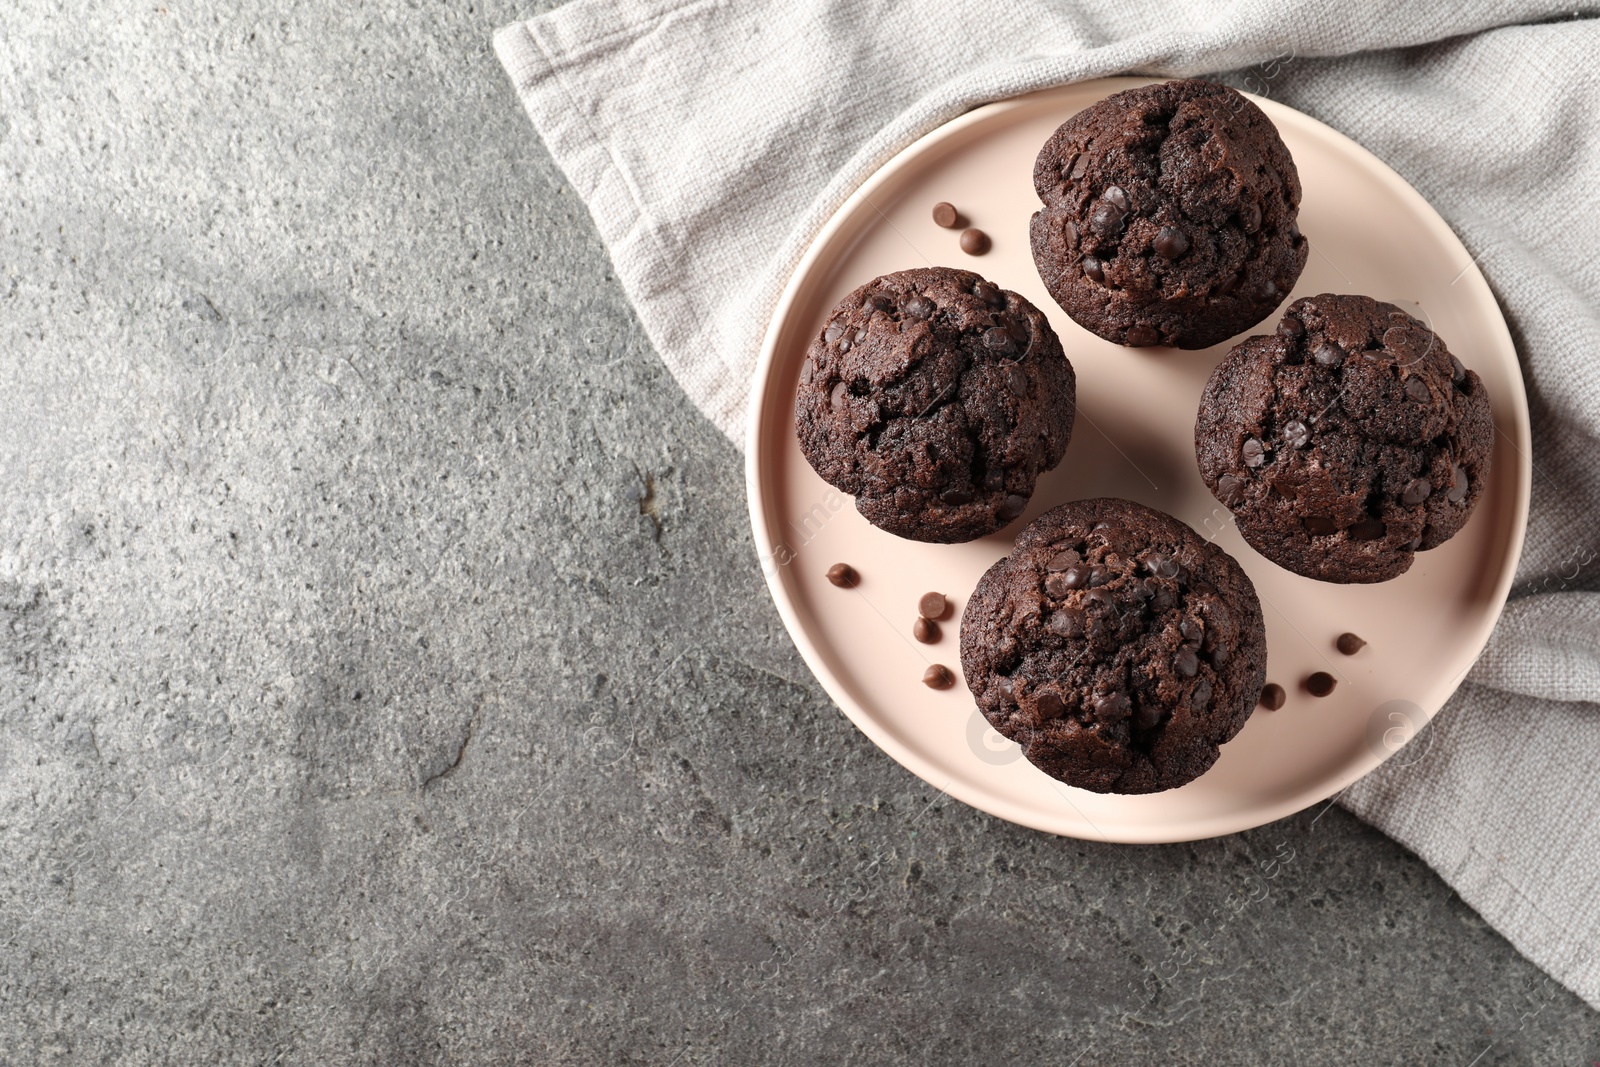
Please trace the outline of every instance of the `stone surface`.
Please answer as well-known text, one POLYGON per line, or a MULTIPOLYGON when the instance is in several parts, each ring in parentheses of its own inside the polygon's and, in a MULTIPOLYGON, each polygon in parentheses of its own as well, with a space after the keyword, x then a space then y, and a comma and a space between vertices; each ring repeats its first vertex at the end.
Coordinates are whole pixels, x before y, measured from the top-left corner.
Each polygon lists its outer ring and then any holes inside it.
POLYGON ((1221 841, 1136 849, 1054 839, 973 812, 907 774, 849 725, 810 679, 766 596, 746 527, 739 456, 679 394, 641 336, 579 202, 541 151, 487 45, 493 28, 530 11, 505 4, 427 8, 263 3, 241 18, 215 3, 60 8, 30 0, 0 6, 0 356, 6 417, 0 452, 0 1063, 927 1063, 1102 1064, 1587 1063, 1600 1057, 1597 1017, 1521 959, 1413 857, 1334 807, 1221 841))

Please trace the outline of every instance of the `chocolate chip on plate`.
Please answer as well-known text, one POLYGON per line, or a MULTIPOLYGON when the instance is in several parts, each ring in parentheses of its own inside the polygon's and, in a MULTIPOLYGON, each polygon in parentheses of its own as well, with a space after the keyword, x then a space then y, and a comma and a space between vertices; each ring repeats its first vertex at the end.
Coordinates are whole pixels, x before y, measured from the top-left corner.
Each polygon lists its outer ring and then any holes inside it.
POLYGON ((1260 705, 1271 711, 1281 710, 1286 701, 1286 692, 1282 686, 1276 683, 1268 683, 1262 688, 1259 700, 1260 705))
POLYGON ((987 252, 990 247, 990 240, 987 234, 976 228, 967 228, 962 233, 959 239, 959 245, 962 251, 970 255, 979 256, 987 252))
POLYGON ((1367 642, 1359 636, 1350 632, 1344 632, 1336 640, 1336 646, 1339 652, 1345 655, 1354 655, 1366 646, 1367 642))
POLYGON ((1331 674, 1319 671, 1312 674, 1306 678, 1304 683, 1306 691, 1315 697, 1325 697, 1332 693, 1337 683, 1331 674))
POLYGON ((834 585, 841 588, 851 588, 858 584, 859 576, 853 567, 845 563, 835 563, 826 573, 827 579, 834 585))
POLYGON ((951 687, 954 682, 954 677, 949 668, 941 664, 932 664, 926 670, 922 679, 923 683, 930 688, 942 690, 951 687))
POLYGON ((936 620, 944 617, 948 609, 948 599, 940 592, 927 592, 919 599, 919 615, 925 619, 936 620))
POLYGON ((953 205, 947 202, 939 202, 932 208, 932 217, 937 226, 948 229, 955 228, 961 219, 959 213, 953 205))
POLYGON ((913 623, 912 632, 915 639, 922 643, 929 644, 939 642, 941 635, 941 629, 937 622, 920 616, 913 623))

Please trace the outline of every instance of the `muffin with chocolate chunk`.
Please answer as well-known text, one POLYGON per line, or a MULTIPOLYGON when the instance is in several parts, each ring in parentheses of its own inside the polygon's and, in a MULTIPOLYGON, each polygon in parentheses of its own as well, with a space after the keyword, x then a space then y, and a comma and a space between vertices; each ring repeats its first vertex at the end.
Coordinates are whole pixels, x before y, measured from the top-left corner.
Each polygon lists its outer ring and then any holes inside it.
POLYGON ((1031 243, 1036 265, 1049 293, 1076 323, 1105 339, 1128 346, 1166 345, 1189 349, 1209 347, 1255 325, 1270 314, 1291 290, 1307 261, 1308 244, 1295 225, 1302 192, 1294 162, 1272 122, 1255 104, 1230 87, 1185 79, 1118 92, 1072 116, 1047 142, 1036 159, 1033 184, 1044 206, 1031 220, 1031 243))
POLYGON ((1339 584, 1387 581, 1410 569, 1416 552, 1441 545, 1463 527, 1483 494, 1493 447, 1493 422, 1485 387, 1428 326, 1396 306, 1364 296, 1325 294, 1294 301, 1273 334, 1251 337, 1236 347, 1215 369, 1203 393, 1196 422, 1196 454, 1201 476, 1216 497, 1230 508, 1243 538, 1266 558, 1300 575, 1339 584))
POLYGON ((836 306, 810 347, 801 371, 795 409, 797 437, 804 456, 824 480, 855 497, 858 511, 873 524, 900 537, 929 542, 966 542, 1002 528, 1022 515, 1040 474, 1059 464, 1070 438, 1075 412, 1075 374, 1045 316, 1025 299, 969 271, 934 266, 881 276, 854 290, 836 306))
POLYGON ((1149 793, 1181 786, 1207 771, 1253 712, 1265 678, 1266 642, 1262 612, 1253 585, 1231 556, 1167 514, 1130 501, 1106 498, 1075 501, 1047 511, 1022 531, 1012 552, 981 577, 960 624, 963 673, 980 709, 995 730, 1019 743, 1030 762, 1066 784, 1102 793, 1149 793))

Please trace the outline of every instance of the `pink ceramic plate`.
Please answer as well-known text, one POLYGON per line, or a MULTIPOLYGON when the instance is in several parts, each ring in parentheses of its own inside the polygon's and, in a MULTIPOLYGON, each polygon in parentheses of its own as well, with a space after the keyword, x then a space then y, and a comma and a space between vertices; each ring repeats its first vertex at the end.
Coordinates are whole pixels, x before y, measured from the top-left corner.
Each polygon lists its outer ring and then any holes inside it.
POLYGON ((1484 645, 1505 601, 1523 538, 1529 498, 1531 452, 1527 403, 1513 346, 1497 304, 1471 257, 1437 213, 1400 177, 1350 139, 1287 107, 1258 98, 1294 155, 1305 190, 1300 225, 1311 242, 1311 258, 1290 299, 1323 292, 1360 293, 1395 303, 1434 327, 1463 362, 1483 377, 1499 432, 1488 491, 1467 528, 1395 581, 1373 586, 1338 586, 1301 578, 1268 562, 1246 546, 1196 473, 1192 439, 1196 403, 1208 374, 1230 345, 1194 352, 1119 348, 1080 329, 1047 297, 1030 257, 1027 223, 1038 204, 1030 182, 1035 155, 1053 129, 1081 108, 1143 79, 1112 79, 1070 86, 982 107, 934 131, 892 159, 850 198, 817 236, 777 305, 757 371, 748 437, 747 474, 752 523, 773 597, 797 646, 831 697, 874 742, 926 782, 979 809, 1034 828, 1081 838, 1128 842, 1180 841, 1240 831, 1283 817, 1335 794, 1394 754, 1450 696, 1484 645), (1269 641, 1269 677, 1291 693, 1282 711, 1258 711, 1209 772, 1183 789, 1136 797, 1098 795, 1064 786, 1037 770, 982 720, 961 678, 955 616, 936 645, 919 645, 909 636, 920 594, 934 589, 950 595, 959 614, 980 575, 1007 551, 1021 526, 1058 502, 1100 495, 1128 497, 1176 515, 1233 553, 1253 579, 1262 599, 1269 641), (1022 520, 997 535, 964 545, 923 545, 876 530, 811 470, 797 448, 791 408, 806 347, 837 299, 873 276, 927 264, 967 267, 1027 297, 1048 314, 1078 374, 1078 419, 1065 461, 1042 481, 1022 520), (950 201, 992 238, 992 250, 977 259, 959 251, 956 232, 936 227, 929 212, 937 201, 950 201), (957 673, 956 687, 934 692, 920 683, 926 667, 936 661, 957 673), (839 560, 853 564, 863 579, 852 591, 835 588, 823 576, 839 560), (1319 669, 1339 679, 1331 697, 1314 700, 1299 683, 1319 669), (1353 658, 1338 654, 1333 641, 1350 630, 1371 642, 1353 658))

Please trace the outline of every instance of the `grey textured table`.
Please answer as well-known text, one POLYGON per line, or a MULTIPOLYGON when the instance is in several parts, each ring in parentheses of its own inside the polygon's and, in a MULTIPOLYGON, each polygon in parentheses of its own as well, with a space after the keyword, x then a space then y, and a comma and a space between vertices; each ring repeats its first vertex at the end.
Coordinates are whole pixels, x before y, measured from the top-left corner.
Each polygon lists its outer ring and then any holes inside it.
POLYGON ((4 518, 0 535, 0 1063, 919 1063, 1104 1064, 1587 1063, 1600 1058, 1598 1017, 1524 961, 1411 855, 1333 807, 1224 840, 1164 848, 1107 847, 1039 835, 964 808, 903 771, 856 732, 812 682, 766 597, 747 530, 739 456, 689 405, 648 349, 579 203, 538 146, 488 48, 491 29, 527 12, 512 5, 409 7, 266 3, 242 18, 211 2, 105 6, 72 14, 31 0, 0 7, 0 344, 4 518))

